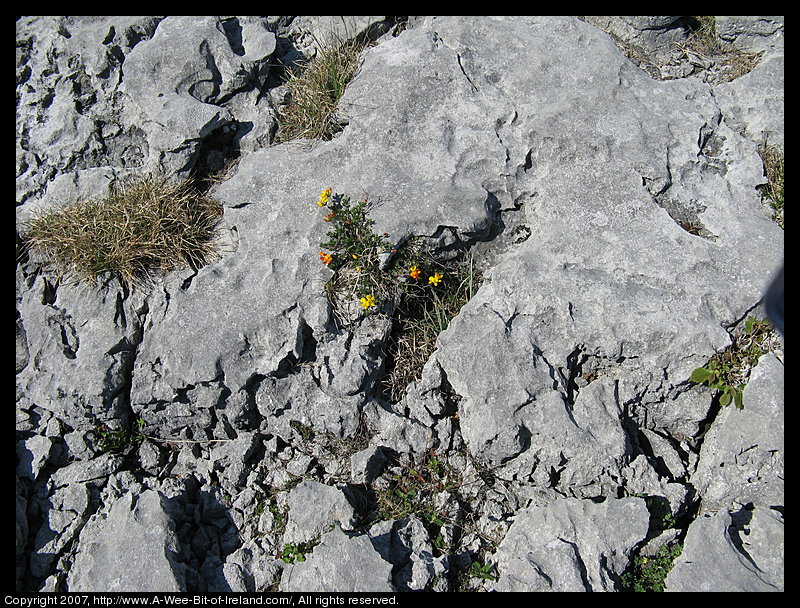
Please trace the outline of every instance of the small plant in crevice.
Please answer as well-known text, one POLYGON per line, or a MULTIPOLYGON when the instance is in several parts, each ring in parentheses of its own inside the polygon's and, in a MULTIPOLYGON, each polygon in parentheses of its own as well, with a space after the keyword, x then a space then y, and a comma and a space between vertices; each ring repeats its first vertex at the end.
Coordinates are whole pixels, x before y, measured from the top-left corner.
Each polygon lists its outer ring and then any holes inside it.
POLYGON ((349 308, 360 306, 362 314, 384 314, 393 318, 393 330, 387 345, 387 360, 382 389, 386 398, 395 402, 401 398, 406 386, 417 377, 435 348, 436 339, 462 307, 477 291, 481 278, 470 252, 458 258, 444 261, 425 248, 423 239, 414 236, 400 245, 394 245, 386 235, 373 232, 373 221, 368 215, 371 205, 366 199, 357 202, 328 188, 322 191, 316 204, 324 210, 323 221, 330 225, 326 240, 320 243, 319 260, 334 273, 326 283, 325 290, 337 318, 345 322, 350 315, 349 308))
POLYGON ((784 225, 784 154, 780 148, 770 145, 765 141, 759 147, 759 153, 762 159, 767 180, 767 184, 759 187, 762 198, 768 202, 773 211, 772 219, 783 229, 784 225))
POLYGON ((473 561, 469 570, 469 575, 475 578, 492 581, 497 580, 497 576, 493 572, 494 566, 490 563, 482 564, 478 561, 473 561))
POLYGON ((374 222, 367 214, 371 206, 367 200, 352 202, 350 198, 340 194, 334 194, 330 188, 321 192, 317 205, 325 210, 324 220, 331 228, 327 233, 327 239, 319 245, 323 250, 319 252, 320 261, 332 271, 333 275, 326 285, 326 292, 336 311, 346 307, 348 302, 357 300, 365 311, 375 312, 386 301, 392 301, 395 296, 396 275, 386 271, 382 260, 397 252, 386 236, 375 234, 372 229, 374 222))
POLYGON ((681 554, 683 546, 680 542, 662 546, 655 555, 650 557, 638 555, 633 558, 630 567, 621 577, 620 582, 624 591, 639 592, 663 592, 665 587, 665 579, 672 568, 675 560, 681 554))
POLYGON ((779 339, 776 332, 768 321, 748 317, 743 326, 743 330, 733 335, 731 344, 723 351, 714 355, 706 365, 695 369, 690 376, 690 381, 705 384, 711 388, 721 391, 719 403, 724 406, 734 403, 739 410, 743 408, 743 391, 752 370, 762 355, 779 347, 779 339))
POLYGON ((716 31, 716 18, 712 16, 692 16, 682 18, 688 29, 688 35, 686 41, 678 46, 685 54, 688 59, 692 57, 688 53, 693 53, 707 61, 712 60, 726 69, 725 81, 731 81, 751 71, 760 61, 763 53, 750 53, 734 47, 724 47, 716 31))
POLYGON ((339 101, 344 93, 345 88, 355 74, 364 45, 357 41, 334 41, 331 45, 321 49, 315 57, 291 70, 286 81, 289 101, 280 111, 278 117, 278 129, 275 140, 279 143, 297 139, 318 139, 329 140, 340 128, 335 116, 339 101))
POLYGON ((23 228, 25 247, 45 264, 53 266, 61 277, 71 275, 90 283, 109 273, 118 277, 124 285, 143 287, 150 283, 155 273, 164 273, 186 266, 197 269, 212 259, 216 253, 213 241, 215 227, 222 215, 222 206, 215 200, 197 190, 191 181, 171 182, 164 178, 144 176, 113 187, 109 195, 103 199, 80 201, 33 217, 23 228))
POLYGON ((97 447, 102 452, 121 451, 131 448, 138 448, 146 437, 143 431, 146 424, 144 420, 140 418, 134 421, 130 429, 121 429, 113 430, 102 424, 97 426, 95 430, 97 437, 97 447))
POLYGON ((441 493, 455 491, 457 484, 456 474, 445 461, 439 459, 435 454, 431 453, 422 463, 416 466, 403 466, 396 472, 389 475, 388 483, 376 489, 376 505, 374 517, 379 520, 402 519, 411 515, 416 515, 427 525, 437 529, 444 525, 449 514, 435 507, 435 496, 441 493))
POLYGON ((306 560, 306 555, 312 552, 315 545, 319 543, 313 540, 305 543, 286 543, 277 553, 276 557, 288 564, 303 562, 306 560))

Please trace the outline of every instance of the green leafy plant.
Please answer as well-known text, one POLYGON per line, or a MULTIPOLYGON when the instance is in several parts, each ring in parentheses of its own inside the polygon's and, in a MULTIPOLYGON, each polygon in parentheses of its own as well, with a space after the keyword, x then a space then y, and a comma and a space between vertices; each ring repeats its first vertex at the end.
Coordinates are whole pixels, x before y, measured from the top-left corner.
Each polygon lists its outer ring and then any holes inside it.
POLYGON ((124 284, 142 286, 150 281, 153 272, 168 272, 184 265, 197 269, 216 255, 213 241, 214 229, 222 214, 222 207, 218 202, 200 192, 188 181, 177 183, 147 175, 113 187, 108 197, 100 200, 81 201, 34 217, 23 228, 26 249, 46 263, 56 268, 60 276, 74 275, 91 283, 108 273, 118 276, 124 284))
POLYGON ((393 330, 387 345, 385 375, 382 385, 385 398, 397 403, 410 382, 419 377, 423 366, 435 349, 436 339, 462 307, 476 292, 482 278, 470 253, 446 261, 438 259, 424 246, 423 238, 412 237, 400 245, 392 244, 387 233, 379 234, 373 231, 374 222, 368 215, 371 206, 367 199, 355 202, 329 188, 322 191, 316 204, 325 211, 323 220, 331 226, 320 246, 319 259, 333 274, 326 283, 325 289, 337 319, 345 325, 352 316, 352 305, 357 302, 363 314, 384 314, 393 316, 393 330))
POLYGON ((640 556, 634 557, 630 568, 622 575, 620 580, 623 590, 637 592, 664 592, 665 579, 672 568, 675 560, 681 553, 683 548, 682 544, 675 544, 662 546, 654 557, 640 556))
POLYGON ((492 573, 493 567, 490 563, 482 564, 478 561, 472 561, 469 571, 470 576, 486 580, 495 580, 498 578, 492 573))
POLYGON ((741 332, 733 336, 732 343, 723 351, 714 355, 706 365, 695 369, 690 376, 690 381, 705 384, 711 388, 721 391, 720 404, 726 406, 733 402, 738 409, 743 409, 743 390, 747 382, 751 370, 761 356, 776 346, 776 338, 775 333, 768 321, 749 317, 745 322, 741 332))
POLYGON ((377 309, 383 300, 391 300, 396 292, 392 274, 385 271, 381 261, 397 251, 384 235, 375 234, 372 230, 374 222, 368 215, 370 205, 366 199, 353 203, 350 198, 327 189, 322 192, 317 205, 326 209, 324 220, 332 227, 327 233, 327 239, 319 245, 325 250, 319 252, 320 261, 333 271, 333 275, 326 285, 327 294, 337 309, 342 307, 346 301, 357 299, 364 310, 377 309))
POLYGON ((107 426, 103 425, 98 426, 96 430, 98 437, 97 446, 102 452, 117 451, 124 450, 131 447, 136 448, 143 442, 146 437, 143 432, 146 422, 140 418, 134 421, 130 429, 125 429, 111 430, 107 426))
POLYGON ((714 358, 705 367, 701 367, 694 370, 690 378, 691 382, 704 383, 711 388, 723 391, 720 400, 720 404, 724 406, 728 405, 733 401, 738 409, 743 409, 743 403, 742 398, 744 385, 729 385, 727 379, 731 373, 731 368, 725 365, 725 361, 714 358))
POLYGON ((305 543, 287 543, 278 551, 277 558, 288 564, 299 562, 304 562, 306 559, 306 555, 312 551, 317 542, 313 541, 313 540, 305 543))
POLYGON ((434 505, 434 499, 437 494, 454 491, 457 482, 450 467, 431 452, 418 466, 402 466, 399 471, 391 475, 389 484, 377 490, 377 519, 401 519, 413 514, 436 529, 446 524, 446 514, 439 511, 434 505))

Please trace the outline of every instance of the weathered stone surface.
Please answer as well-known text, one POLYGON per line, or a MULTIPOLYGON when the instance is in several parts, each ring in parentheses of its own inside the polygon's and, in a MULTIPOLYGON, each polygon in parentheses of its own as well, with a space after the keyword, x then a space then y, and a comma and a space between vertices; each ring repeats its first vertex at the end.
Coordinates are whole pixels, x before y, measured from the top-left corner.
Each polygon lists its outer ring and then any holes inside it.
POLYGON ((495 554, 500 575, 495 588, 499 591, 613 591, 619 576, 627 565, 629 553, 647 535, 649 514, 643 500, 636 498, 618 500, 610 498, 599 504, 589 500, 567 499, 557 500, 548 505, 521 510, 495 554))
MULTIPOLYGON (((719 112, 707 86, 691 81, 656 82, 632 67, 611 43, 587 32, 576 33, 575 45, 548 62, 569 62, 573 69, 563 71, 557 88, 548 86, 547 70, 539 69, 550 37, 584 26, 565 21, 541 31, 522 52, 529 70, 524 73, 501 71, 501 53, 474 49, 466 66, 479 66, 482 74, 503 73, 503 78, 479 88, 516 101, 514 124, 498 133, 510 153, 505 173, 517 176, 505 190, 522 209, 531 236, 488 271, 488 281, 441 337, 437 357, 455 392, 462 396, 462 430, 472 452, 488 462, 500 463, 521 453, 528 442, 535 448, 534 429, 547 438, 547 408, 570 412, 585 392, 611 397, 612 408, 635 407, 649 391, 660 394, 659 402, 714 350, 724 347, 729 338, 720 325, 734 322, 758 300, 765 281, 762 269, 779 265, 780 245, 769 253, 769 243, 781 238, 780 230, 767 218, 754 187, 763 181, 756 148, 718 122, 719 112), (602 391, 591 384, 579 391, 571 384, 587 356, 606 362, 607 383, 602 391), (764 256, 758 266, 742 259, 744 245, 739 242, 741 224, 767 248, 756 248, 764 256), (698 221, 708 232, 706 237, 689 234, 679 222, 698 221), (599 86, 587 89, 581 69, 590 66, 599 86), (591 49, 607 76, 598 78, 594 62, 580 63, 591 49), (586 122, 564 120, 566 108, 585 118, 586 122), (740 287, 733 292, 720 287, 731 280, 740 287), (616 99, 611 109, 600 100, 616 99), (714 150, 704 143, 714 139, 714 150)), ((464 22, 457 27, 437 26, 437 33, 454 49, 464 22)), ((491 31, 491 20, 479 26, 491 31)))
POLYGON ((586 16, 584 20, 611 34, 625 45, 631 46, 639 53, 657 58, 667 56, 676 42, 682 42, 687 35, 682 25, 680 16, 586 16))
POLYGON ((231 123, 234 117, 220 104, 239 91, 250 87, 263 76, 262 72, 275 48, 275 36, 259 23, 249 22, 243 25, 235 18, 222 20, 216 17, 171 16, 162 21, 151 39, 140 44, 132 51, 126 62, 124 91, 142 111, 144 120, 140 123, 148 138, 150 155, 145 164, 166 172, 187 170, 201 142, 213 132, 231 123))
POLYGON ((722 508, 732 509, 749 504, 767 507, 783 507, 784 497, 784 365, 773 353, 766 353, 754 369, 743 395, 744 409, 740 410, 733 407, 724 408, 705 438, 693 481, 698 492, 702 495, 704 509, 715 511, 722 508))
POLYGON ((18 403, 18 407, 27 408, 34 404, 51 411, 72 427, 87 426, 87 418, 106 423, 113 429, 126 423, 127 411, 124 403, 135 347, 141 336, 137 313, 142 299, 136 296, 129 299, 123 289, 111 287, 97 291, 86 285, 56 285, 42 275, 32 278, 31 285, 18 304, 25 330, 29 363, 17 376, 17 386, 23 397, 18 403))
MULTIPOLYGON (((160 587, 203 591, 332 590, 445 590, 475 563, 497 563, 497 589, 615 589, 633 550, 651 551, 688 531, 684 558, 668 583, 673 590, 723 586, 742 573, 742 589, 776 588, 783 574, 782 358, 765 355, 745 391, 745 410, 717 409, 713 390, 687 382, 691 371, 730 343, 729 330, 754 309, 783 254, 783 238, 755 188, 766 181, 756 144, 783 142, 783 20, 717 20, 724 42, 767 51, 756 70, 729 83, 655 79, 632 63, 600 28, 572 17, 419 17, 367 48, 336 114, 342 129, 331 141, 271 144, 282 94, 276 67, 313 54, 339 22, 325 18, 170 17, 27 17, 17 20, 17 230, 28 217, 62 202, 103 195, 115 180, 145 170, 214 170, 239 157, 212 193, 226 207, 219 234, 221 258, 202 268, 168 275, 149 293, 127 292, 112 279, 96 290, 59 281, 22 254, 17 270, 17 581, 22 590, 55 590, 116 585, 118 569, 97 570, 100 555, 121 560, 119 547, 148 519, 152 536, 135 548, 135 561, 157 555, 160 587), (330 273, 316 257, 327 228, 313 201, 325 187, 375 202, 369 214, 394 243, 425 235, 446 256, 472 244, 485 284, 439 337, 436 351, 399 403, 385 403, 380 390, 392 320, 378 315, 336 318, 322 291, 330 273), (376 515, 374 490, 400 482, 403 475, 420 483, 439 516, 380 522, 352 537, 355 524, 376 515), (647 540, 648 508, 633 493, 670 508, 674 516, 701 512, 694 522, 647 540), (134 424, 149 437, 112 455, 98 455, 97 428, 132 429, 134 424), (321 540, 304 562, 288 566, 273 558, 285 543, 321 540), (701 582, 695 566, 718 558, 711 583, 701 582)), ((687 34, 676 17, 625 18, 596 24, 655 54, 687 34)), ((389 18, 360 19, 351 33, 373 38, 392 24, 389 18)))
POLYGON ((758 507, 751 511, 744 509, 734 513, 723 510, 697 518, 689 527, 682 552, 666 579, 666 591, 703 591, 748 592, 784 591, 784 571, 783 558, 784 544, 783 515, 768 508, 758 507))
POLYGON ((778 50, 782 55, 784 42, 784 17, 780 16, 720 16, 715 18, 716 32, 719 38, 727 42, 734 43, 736 47, 751 52, 767 51, 769 53, 778 50))
POLYGON ((307 480, 297 485, 290 493, 288 497, 289 517, 283 537, 285 543, 301 544, 318 539, 323 533, 336 526, 344 530, 352 530, 355 523, 354 518, 355 514, 353 508, 343 493, 340 489, 313 481, 307 480), (314 504, 314 508, 308 508, 314 504))
POLYGON ((376 38, 387 31, 391 25, 391 19, 383 16, 322 16, 314 17, 300 16, 292 20, 288 28, 295 36, 295 43, 299 51, 308 57, 313 57, 319 49, 333 46, 340 42, 352 40, 359 36, 370 38, 376 38))
POLYGON ((47 463, 50 457, 54 447, 53 439, 39 435, 35 435, 26 441, 21 441, 17 443, 17 457, 19 460, 17 467, 17 475, 34 481, 38 477, 41 470, 47 463))
POLYGON ((270 590, 274 582, 280 575, 282 562, 267 554, 255 543, 250 543, 239 548, 227 558, 223 567, 224 578, 230 591, 237 592, 264 592, 270 590))
POLYGON ((442 576, 447 570, 446 558, 434 557, 434 552, 427 530, 417 517, 412 516, 401 520, 385 521, 372 526, 369 532, 372 544, 384 559, 392 564, 396 573, 393 577, 394 584, 398 591, 422 591, 426 590, 447 591, 448 587, 431 589, 438 582, 443 583, 442 576))
POLYGON ((370 484, 380 475, 386 462, 386 457, 382 450, 378 447, 373 446, 357 453, 351 456, 351 481, 356 484, 370 484))
POLYGON ((73 592, 118 591, 128 592, 145 591, 185 591, 183 568, 174 558, 177 548, 173 522, 162 504, 164 498, 154 491, 145 491, 138 495, 126 494, 114 503, 106 515, 93 516, 82 534, 75 560, 68 577, 68 590, 73 592))
POLYGON ((368 537, 364 535, 349 537, 337 527, 323 536, 320 543, 304 561, 291 564, 282 572, 279 591, 328 592, 389 592, 394 591, 391 581, 392 565, 383 559, 373 547, 368 537))
POLYGON ((750 72, 731 82, 722 84, 715 89, 715 95, 722 111, 726 124, 752 141, 763 142, 784 148, 784 55, 780 53, 767 57, 750 72))
POLYGON ((156 17, 22 17, 17 22, 17 200, 21 202, 41 195, 51 180, 62 174, 101 166, 139 167, 147 153, 147 139, 141 128, 120 118, 121 109, 116 92, 125 58, 138 43, 152 36, 159 21, 156 17))

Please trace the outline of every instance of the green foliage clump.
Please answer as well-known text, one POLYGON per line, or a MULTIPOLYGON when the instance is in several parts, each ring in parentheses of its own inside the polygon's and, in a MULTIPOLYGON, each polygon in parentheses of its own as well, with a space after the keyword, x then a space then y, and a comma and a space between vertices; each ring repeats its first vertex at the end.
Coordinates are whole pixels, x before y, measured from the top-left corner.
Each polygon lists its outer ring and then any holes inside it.
POLYGON ((443 526, 445 514, 438 511, 434 506, 434 499, 437 494, 455 490, 453 472, 447 463, 438 459, 434 454, 429 454, 427 459, 417 467, 402 467, 400 471, 392 475, 388 487, 381 488, 376 492, 377 504, 377 517, 382 520, 391 519, 402 519, 413 514, 418 516, 427 524, 439 527, 443 526))
POLYGON ((743 390, 749 378, 750 371, 756 364, 761 356, 773 348, 776 334, 768 321, 750 317, 745 322, 743 332, 734 337, 732 343, 723 351, 714 355, 707 364, 694 370, 690 377, 690 381, 705 384, 711 388, 721 391, 720 404, 726 406, 733 402, 738 409, 743 409, 743 390))
POLYGON ((642 592, 664 592, 665 579, 672 567, 676 558, 681 554, 683 548, 682 544, 675 544, 662 546, 654 557, 639 556, 633 558, 631 568, 622 575, 620 583, 625 591, 642 592))
POLYGON ((485 580, 497 580, 497 577, 492 573, 493 567, 491 563, 482 564, 478 561, 473 561, 470 567, 469 574, 473 577, 485 580))
POLYGON ((121 451, 131 447, 136 448, 143 442, 146 437, 143 432, 146 422, 142 419, 138 419, 134 421, 131 429, 124 429, 112 430, 103 424, 97 427, 96 432, 98 437, 97 446, 102 452, 121 451))
POLYGON ((333 193, 329 188, 323 191, 317 204, 328 211, 323 220, 332 226, 327 233, 327 239, 319 245, 331 252, 319 251, 320 260, 334 272, 333 276, 327 285, 328 294, 334 304, 357 297, 365 310, 378 307, 381 301, 395 297, 394 277, 383 269, 382 259, 396 252, 386 235, 375 234, 372 229, 374 222, 368 215, 370 205, 366 199, 353 203, 349 197, 333 193))
POLYGON ((316 544, 318 544, 313 541, 305 543, 288 543, 284 545, 282 549, 278 551, 278 558, 288 564, 299 562, 304 562, 306 559, 306 555, 311 552, 316 544))

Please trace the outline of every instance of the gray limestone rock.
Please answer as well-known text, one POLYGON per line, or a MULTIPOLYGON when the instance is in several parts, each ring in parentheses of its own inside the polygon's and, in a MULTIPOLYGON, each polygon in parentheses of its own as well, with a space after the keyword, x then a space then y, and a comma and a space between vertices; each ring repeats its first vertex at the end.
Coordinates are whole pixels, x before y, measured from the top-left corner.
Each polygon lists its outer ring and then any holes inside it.
POLYGON ((335 526, 345 530, 352 530, 355 524, 355 513, 345 494, 338 488, 310 480, 306 480, 297 485, 289 494, 287 502, 289 510, 288 519, 283 537, 284 543, 300 544, 319 539, 323 534, 335 526))
POLYGON ((151 37, 159 21, 157 17, 82 17, 40 16, 17 19, 18 72, 17 95, 17 197, 19 202, 40 196, 54 178, 65 173, 103 166, 140 167, 148 151, 147 137, 139 126, 124 119, 117 91, 125 58, 138 43, 151 37))
POLYGON ((392 565, 383 559, 373 547, 368 537, 364 535, 349 537, 337 527, 324 535, 311 554, 305 556, 305 561, 293 563, 284 569, 280 579, 279 591, 288 592, 394 592, 391 580, 392 565))
POLYGON ((636 52, 655 59, 667 57, 673 49, 675 44, 683 41, 687 35, 680 16, 585 16, 584 20, 612 35, 623 44, 634 48, 636 52))
POLYGON ((91 426, 90 420, 106 423, 111 429, 125 426, 127 414, 125 403, 135 348, 141 338, 139 315, 143 310, 141 296, 130 296, 122 288, 111 285, 98 290, 86 285, 64 284, 49 280, 41 273, 30 277, 31 284, 17 306, 25 326, 27 347, 30 357, 29 363, 17 376, 17 385, 23 396, 16 405, 25 410, 33 405, 50 410, 59 418, 74 428, 91 426))
POLYGON ((784 16, 716 16, 715 21, 716 33, 721 40, 734 44, 739 48, 751 52, 761 52, 766 51, 768 54, 777 50, 783 53, 784 41, 784 16))
POLYGON ((54 443, 53 439, 39 435, 36 435, 24 441, 17 442, 17 456, 18 460, 17 469, 17 476, 34 480, 38 477, 41 470, 47 463, 54 449, 54 443))
POLYGON ((382 16, 298 16, 293 19, 287 30, 293 38, 298 51, 302 52, 308 58, 314 57, 319 50, 333 46, 338 43, 353 40, 360 36, 372 39, 377 38, 388 30, 392 22, 391 18, 382 16))
POLYGON ((223 567, 224 577, 231 592, 263 592, 268 591, 272 588, 273 584, 280 576, 283 563, 271 556, 266 554, 256 543, 252 542, 239 548, 227 558, 223 567))
POLYGON ((766 143, 784 148, 784 56, 782 52, 767 57, 750 72, 731 82, 719 85, 714 92, 723 113, 725 122, 733 129, 756 143, 766 143))
POLYGON ((529 507, 518 512, 514 522, 495 553, 497 568, 500 575, 494 588, 499 591, 616 591, 616 582, 627 565, 630 552, 647 535, 649 514, 643 500, 638 498, 618 499, 608 498, 600 504, 590 500, 562 499, 543 506, 529 507))
MULTIPOLYGON (((603 433, 587 435, 597 447, 570 452, 554 449, 535 463, 544 471, 559 470, 572 453, 597 470, 625 453, 625 437, 619 426, 622 410, 638 416, 645 403, 667 400, 671 388, 684 383, 693 369, 730 340, 721 326, 735 321, 757 302, 764 284, 764 269, 780 265, 781 230, 769 220, 754 189, 763 180, 755 147, 719 122, 720 113, 707 85, 694 81, 656 82, 637 70, 605 39, 584 23, 555 20, 542 29, 535 21, 525 24, 538 34, 515 55, 530 68, 524 74, 508 70, 491 43, 465 51, 464 69, 477 85, 474 97, 514 99, 513 122, 498 121, 498 136, 507 150, 505 174, 517 177, 495 190, 497 200, 512 197, 530 230, 530 237, 506 254, 487 273, 487 282, 440 337, 437 358, 455 392, 461 397, 461 430, 473 454, 496 465, 538 448, 539 441, 551 447, 565 443, 547 438, 572 428, 576 448, 584 429, 576 414, 589 407, 587 423, 607 425, 603 433), (574 46, 542 62, 550 35, 562 37, 574 31, 574 46), (605 362, 598 379, 581 389, 575 381, 590 358, 605 362), (568 59, 574 67, 564 71, 557 87, 547 85, 553 66, 568 59), (600 87, 587 88, 581 69, 589 67, 600 87), (739 242, 744 231, 764 246, 751 247, 739 242), (564 119, 567 107, 584 117, 587 123, 564 119), (600 78, 593 61, 602 56, 601 66, 608 76, 600 78), (479 75, 502 74, 502 78, 481 81, 479 75), (692 222, 701 227, 696 235, 687 231, 692 222), (732 281, 740 286, 734 291, 722 287, 732 281), (613 107, 601 100, 615 98, 613 107)), ((464 20, 431 24, 447 48, 459 49, 469 31, 472 39, 501 40, 488 33, 501 22, 489 20, 477 24, 464 20)))
POLYGON ((93 516, 82 533, 74 561, 67 578, 68 590, 74 592, 99 592, 118 591, 127 592, 156 591, 160 592, 185 591, 184 566, 175 559, 178 550, 174 523, 162 503, 165 499, 156 491, 145 491, 135 497, 132 493, 126 494, 113 503, 107 514, 93 516))
POLYGON ((384 559, 394 565, 392 582, 398 591, 435 591, 450 590, 446 588, 432 588, 447 570, 447 559, 435 556, 428 532, 419 518, 412 516, 401 520, 383 521, 371 527, 369 533, 372 544, 384 559))
POLYGON ((351 481, 355 484, 370 484, 380 475, 387 461, 385 454, 379 447, 372 446, 351 455, 351 481))
POLYGON ((742 411, 731 406, 724 408, 706 435, 701 450, 696 472, 692 478, 695 487, 703 499, 704 508, 713 511, 723 508, 733 509, 750 503, 765 507, 783 507, 784 497, 784 364, 772 353, 768 353, 759 360, 744 391, 742 411))
POLYGON ((765 507, 757 507, 751 511, 743 509, 735 513, 724 510, 698 517, 689 527, 682 552, 666 578, 666 591, 690 591, 759 592, 784 590, 784 573, 783 550, 784 540, 783 517, 780 513, 765 507))
POLYGON ((215 131, 233 122, 233 115, 222 106, 229 98, 261 81, 269 67, 269 59, 276 46, 275 36, 258 21, 248 20, 242 22, 237 18, 170 16, 160 22, 153 37, 137 46, 128 56, 125 66, 124 91, 141 110, 143 118, 140 126, 148 136, 150 156, 145 163, 168 173, 188 170, 202 141, 215 131))
MULTIPOLYGON (((686 550, 668 583, 673 590, 723 586, 741 574, 741 589, 781 588, 783 483, 782 362, 771 354, 761 359, 745 392, 745 410, 714 409, 714 391, 687 381, 692 371, 730 343, 729 329, 754 310, 783 254, 783 237, 755 189, 766 181, 756 144, 784 142, 782 19, 716 19, 721 39, 766 51, 761 65, 732 83, 713 85, 696 78, 659 81, 635 66, 599 28, 572 17, 419 17, 368 47, 336 113, 342 130, 329 141, 271 144, 280 92, 270 65, 290 63, 328 35, 334 22, 324 17, 24 17, 17 19, 17 235, 28 217, 61 203, 105 194, 113 181, 144 170, 211 170, 240 157, 210 193, 224 205, 219 259, 202 268, 170 274, 147 293, 128 292, 111 279, 95 289, 60 281, 22 254, 17 265, 17 580, 31 590, 98 589, 274 590, 282 564, 272 559, 280 543, 320 541, 305 559, 282 570, 279 590, 370 591, 442 589, 464 555, 487 554, 487 538, 496 538, 497 589, 613 590, 633 551, 645 539, 649 514, 638 494, 667 502, 674 515, 704 508, 688 530, 686 550), (435 352, 398 404, 379 398, 391 318, 361 313, 337 317, 323 291, 330 274, 317 255, 327 229, 314 200, 323 188, 371 200, 374 229, 399 245, 412 236, 428 237, 446 256, 473 245, 485 283, 438 338, 435 352), (422 464, 436 451, 463 483, 431 499, 439 506, 468 507, 476 530, 462 531, 451 522, 434 531, 416 519, 375 524, 369 534, 351 536, 358 513, 334 479, 369 485, 382 482, 381 455, 395 457, 401 467, 422 464), (151 438, 141 451, 99 455, 93 434, 99 425, 122 430, 141 420, 151 438), (441 534, 460 556, 432 556, 431 533, 441 534), (350 449, 322 455, 320 436, 350 449), (715 563, 709 583, 693 564, 715 563), (272 500, 289 509, 285 532, 272 500)), ((656 52, 686 34, 676 17, 625 17, 602 25, 656 52)), ((372 39, 394 23, 386 17, 364 17, 352 31, 372 39)))

